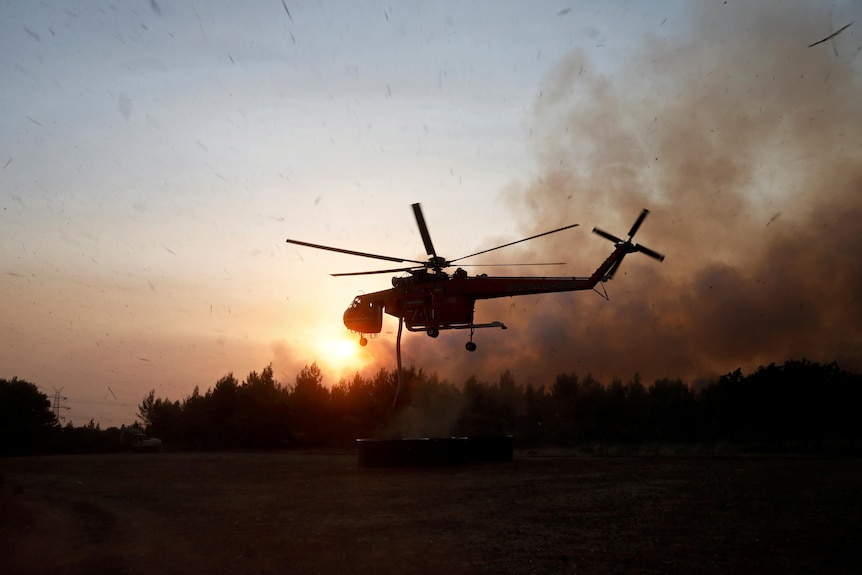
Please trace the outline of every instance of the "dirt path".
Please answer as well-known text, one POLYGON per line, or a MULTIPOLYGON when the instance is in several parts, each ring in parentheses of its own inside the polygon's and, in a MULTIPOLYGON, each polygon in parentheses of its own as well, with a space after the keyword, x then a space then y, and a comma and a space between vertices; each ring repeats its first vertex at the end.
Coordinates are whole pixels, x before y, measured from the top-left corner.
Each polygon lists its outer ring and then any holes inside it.
POLYGON ((743 458, 586 458, 518 456, 514 462, 431 469, 362 469, 350 453, 237 453, 229 454, 171 454, 25 458, 0 461, 0 573, 32 573, 400 573, 837 573, 862 572, 856 549, 862 547, 862 497, 858 488, 862 462, 855 459, 743 458))

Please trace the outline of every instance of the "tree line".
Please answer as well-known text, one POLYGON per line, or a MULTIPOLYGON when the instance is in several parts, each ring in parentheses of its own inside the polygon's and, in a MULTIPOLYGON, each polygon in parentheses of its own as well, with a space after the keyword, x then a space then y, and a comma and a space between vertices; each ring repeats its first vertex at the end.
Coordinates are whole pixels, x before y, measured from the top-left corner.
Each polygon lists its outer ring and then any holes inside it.
MULTIPOLYGON (((291 385, 276 381, 271 365, 240 380, 230 372, 203 393, 197 388, 184 400, 163 399, 150 390, 138 407, 138 425, 148 436, 161 438, 166 449, 197 450, 351 446, 356 438, 373 438, 513 435, 517 446, 633 445, 646 443, 726 444, 751 449, 780 450, 857 449, 862 430, 862 420, 855 415, 862 399, 862 376, 842 370, 836 365, 789 359, 785 364, 762 366, 747 375, 738 369, 696 389, 677 379, 659 379, 646 386, 636 374, 627 382, 617 379, 605 384, 588 375, 560 374, 547 386, 519 385, 511 372, 505 371, 495 383, 471 377, 458 386, 415 367, 403 370, 399 405, 393 405, 398 379, 396 371, 383 368, 370 378, 358 374, 327 387, 316 363, 302 369, 291 385)), ((102 430, 92 422, 84 428, 58 427, 47 399, 34 385, 13 378, 11 382, 0 380, 0 453, 6 455, 38 451, 99 451, 119 448, 118 429, 102 430), (26 411, 8 409, 23 397, 29 397, 26 411)))

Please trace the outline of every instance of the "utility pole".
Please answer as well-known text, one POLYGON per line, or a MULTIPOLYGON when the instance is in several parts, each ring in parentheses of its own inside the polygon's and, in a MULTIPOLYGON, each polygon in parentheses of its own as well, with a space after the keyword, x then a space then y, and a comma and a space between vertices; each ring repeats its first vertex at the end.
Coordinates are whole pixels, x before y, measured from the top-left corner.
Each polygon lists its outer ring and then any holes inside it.
POLYGON ((61 405, 61 401, 65 401, 69 398, 61 395, 63 389, 62 387, 58 390, 55 386, 54 390, 53 409, 54 416, 57 422, 65 421, 65 416, 60 415, 61 409, 71 409, 67 406, 61 405))

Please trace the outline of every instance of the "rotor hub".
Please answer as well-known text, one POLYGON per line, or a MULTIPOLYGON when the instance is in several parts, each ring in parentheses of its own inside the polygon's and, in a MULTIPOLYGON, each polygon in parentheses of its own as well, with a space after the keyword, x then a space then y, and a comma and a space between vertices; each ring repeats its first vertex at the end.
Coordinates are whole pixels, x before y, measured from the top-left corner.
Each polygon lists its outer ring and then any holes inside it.
POLYGON ((430 258, 428 263, 430 268, 437 270, 443 269, 444 268, 449 267, 450 264, 451 263, 444 258, 439 256, 434 256, 430 258))

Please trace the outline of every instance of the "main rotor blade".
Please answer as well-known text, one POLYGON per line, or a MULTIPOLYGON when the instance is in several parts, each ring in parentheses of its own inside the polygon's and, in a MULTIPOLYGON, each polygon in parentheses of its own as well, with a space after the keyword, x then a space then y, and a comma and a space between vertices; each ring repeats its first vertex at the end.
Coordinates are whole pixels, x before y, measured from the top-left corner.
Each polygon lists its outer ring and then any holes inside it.
POLYGON ((424 217, 421 210, 421 205, 415 202, 412 206, 414 213, 427 254, 430 256, 436 257, 436 253, 427 228, 424 217))
POLYGON ((623 240, 613 235, 598 228, 593 228, 593 232, 615 243, 624 243, 623 240))
POLYGON ((466 259, 492 251, 514 245, 523 242, 558 232, 578 226, 580 224, 574 224, 566 226, 560 228, 535 235, 499 246, 478 252, 449 261, 450 264, 461 260, 466 259))
POLYGON ((370 275, 388 273, 396 273, 400 272, 413 271, 418 269, 422 269, 423 265, 422 267, 412 267, 398 268, 382 270, 377 270, 360 272, 338 273, 333 273, 329 275, 336 277, 349 276, 370 275))
POLYGON ((356 251, 310 243, 296 240, 287 239, 286 242, 297 245, 352 255, 394 262, 411 262, 424 265, 425 262, 410 259, 387 256, 356 251))
POLYGON ((505 267, 528 266, 546 266, 565 265, 565 262, 543 262, 541 263, 519 263, 497 264, 463 264, 458 267, 505 267))
POLYGON ((629 232, 629 239, 631 239, 637 231, 643 222, 645 218, 650 211, 644 208, 636 221, 633 225, 629 232))
POLYGON ((636 245, 635 247, 639 252, 643 253, 648 256, 656 259, 660 261, 663 261, 665 257, 664 255, 654 251, 641 245, 636 245))

